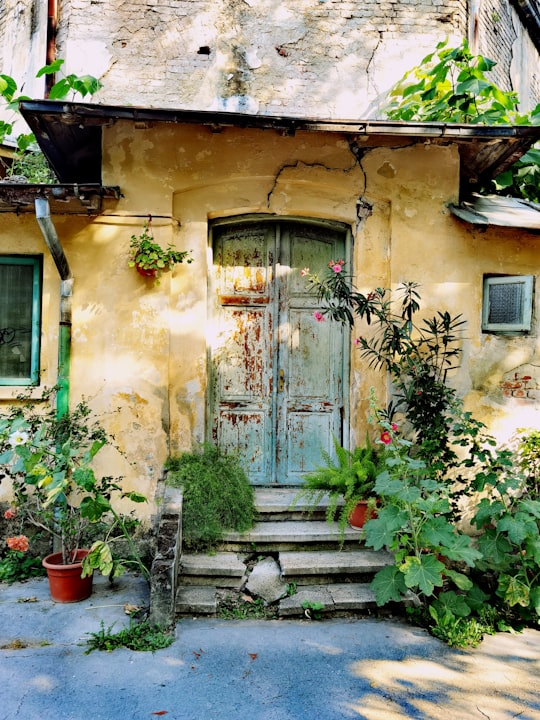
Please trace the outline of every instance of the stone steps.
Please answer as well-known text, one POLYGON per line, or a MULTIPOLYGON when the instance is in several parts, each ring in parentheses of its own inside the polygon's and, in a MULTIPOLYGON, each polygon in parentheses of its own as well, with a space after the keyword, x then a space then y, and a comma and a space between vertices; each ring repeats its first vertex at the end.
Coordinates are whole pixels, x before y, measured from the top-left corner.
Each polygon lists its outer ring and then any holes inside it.
POLYGON ((291 510, 291 503, 296 491, 291 489, 256 488, 256 498, 259 520, 248 533, 227 532, 217 553, 209 555, 184 553, 179 560, 179 585, 176 597, 176 611, 178 615, 219 614, 220 597, 261 598, 276 610, 278 616, 299 616, 315 612, 320 615, 364 611, 375 606, 374 596, 369 586, 373 574, 393 561, 388 552, 367 550, 361 543, 361 533, 347 526, 341 537, 337 524, 331 525, 323 519, 326 507, 323 501, 315 513, 306 513, 306 506, 300 504, 291 510))

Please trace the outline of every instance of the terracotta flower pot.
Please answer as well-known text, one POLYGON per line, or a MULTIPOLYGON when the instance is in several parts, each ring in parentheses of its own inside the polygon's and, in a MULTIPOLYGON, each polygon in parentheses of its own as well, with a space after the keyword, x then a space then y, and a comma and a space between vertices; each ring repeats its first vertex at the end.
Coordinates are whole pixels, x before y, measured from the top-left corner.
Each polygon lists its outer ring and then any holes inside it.
POLYGON ((148 269, 143 268, 141 265, 137 264, 135 266, 138 273, 143 276, 146 277, 155 277, 157 273, 157 270, 152 268, 148 269))
POLYGON ((368 501, 359 501, 356 506, 349 515, 348 521, 351 528, 359 530, 363 529, 364 525, 368 520, 376 518, 377 514, 376 510, 368 508, 368 501))
POLYGON ((69 564, 62 564, 62 552, 57 552, 49 555, 44 558, 42 563, 47 571, 51 596, 54 601, 62 603, 78 602, 87 598, 91 595, 92 591, 93 574, 82 579, 82 561, 88 553, 88 550, 78 550, 76 553, 76 562, 69 564))

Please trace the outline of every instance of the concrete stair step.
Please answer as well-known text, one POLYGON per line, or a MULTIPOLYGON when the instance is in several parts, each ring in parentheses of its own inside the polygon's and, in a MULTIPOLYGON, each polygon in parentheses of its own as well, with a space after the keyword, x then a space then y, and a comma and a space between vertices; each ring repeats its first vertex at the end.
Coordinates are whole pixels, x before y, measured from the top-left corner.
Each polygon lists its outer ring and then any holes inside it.
POLYGON ((375 573, 394 561, 391 554, 384 551, 375 551, 364 549, 355 549, 344 551, 326 552, 322 551, 316 552, 285 551, 279 553, 279 562, 281 567, 282 577, 287 578, 298 576, 321 575, 363 574, 375 573))
MULTIPOLYGON (((316 585, 299 588, 297 593, 279 601, 278 610, 278 615, 282 617, 307 616, 311 613, 331 614, 336 613, 365 611, 376 606, 374 593, 367 583, 341 583, 332 585, 316 585)), ((216 615, 219 609, 217 588, 210 586, 179 587, 176 600, 176 610, 179 615, 216 615)))
POLYGON ((246 571, 246 565, 242 558, 238 554, 230 552, 222 552, 211 555, 205 554, 183 554, 180 560, 180 571, 182 575, 200 575, 234 577, 243 577, 246 571))
MULTIPOLYGON (((223 534, 223 541, 230 543, 256 546, 259 543, 303 543, 340 542, 340 533, 337 524, 332 525, 324 520, 307 521, 301 520, 277 520, 258 522, 250 531, 243 533, 230 531, 223 534)), ((359 541, 362 533, 347 526, 344 530, 344 539, 359 541)))
POLYGON ((179 586, 176 596, 176 613, 180 615, 215 615, 217 611, 217 592, 215 586, 179 586))
POLYGON ((324 614, 330 614, 338 612, 350 612, 367 610, 376 607, 375 596, 368 583, 341 583, 332 585, 314 586, 300 588, 297 593, 280 601, 279 608, 279 615, 284 617, 291 616, 306 615, 310 610, 303 605, 307 604, 316 604, 323 607, 310 612, 320 612, 324 614))

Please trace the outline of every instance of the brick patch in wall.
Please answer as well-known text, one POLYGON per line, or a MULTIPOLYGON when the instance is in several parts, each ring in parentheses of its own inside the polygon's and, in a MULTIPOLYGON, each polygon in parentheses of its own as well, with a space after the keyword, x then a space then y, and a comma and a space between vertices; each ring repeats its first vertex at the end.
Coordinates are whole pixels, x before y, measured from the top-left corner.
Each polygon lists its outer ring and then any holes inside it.
POLYGON ((505 374, 500 384, 501 391, 504 397, 525 400, 536 401, 540 400, 540 367, 528 364, 520 367, 505 374))

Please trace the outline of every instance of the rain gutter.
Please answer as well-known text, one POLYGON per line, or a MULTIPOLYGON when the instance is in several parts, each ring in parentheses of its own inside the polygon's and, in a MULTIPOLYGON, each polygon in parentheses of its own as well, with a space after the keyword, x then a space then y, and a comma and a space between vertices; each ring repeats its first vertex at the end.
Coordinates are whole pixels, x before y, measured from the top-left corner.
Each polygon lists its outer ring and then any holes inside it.
POLYGON ((35 209, 37 221, 60 276, 60 312, 58 350, 58 359, 56 409, 58 418, 62 417, 69 411, 72 313, 72 301, 73 277, 65 254, 50 216, 49 201, 45 198, 35 198, 35 209))

